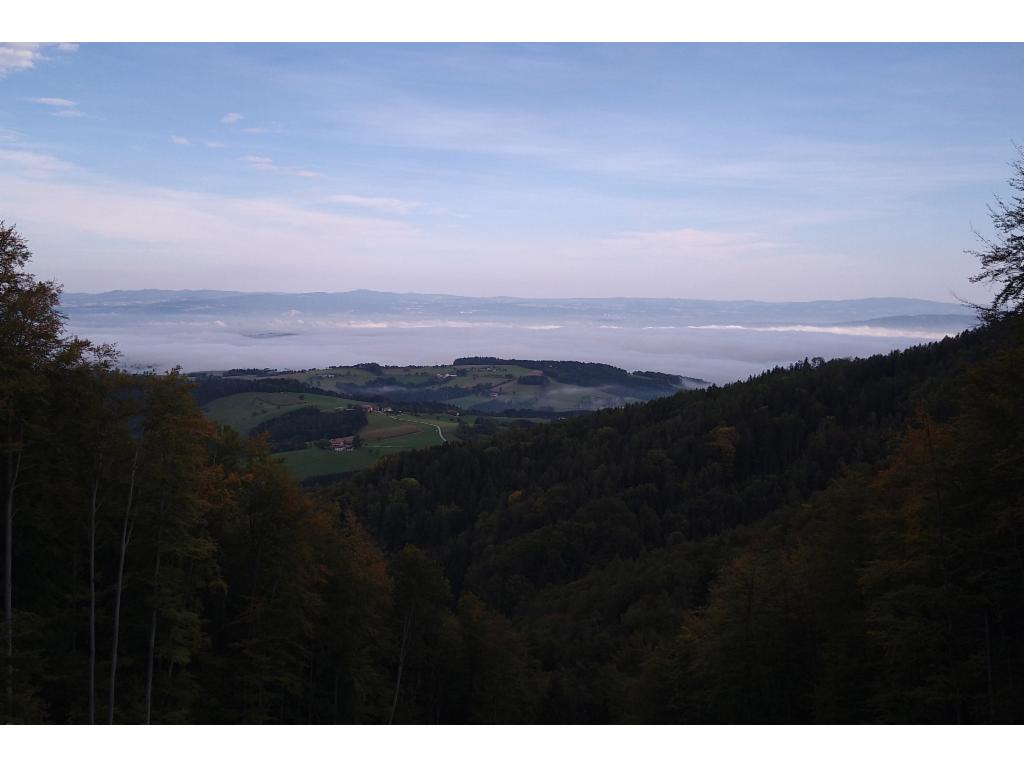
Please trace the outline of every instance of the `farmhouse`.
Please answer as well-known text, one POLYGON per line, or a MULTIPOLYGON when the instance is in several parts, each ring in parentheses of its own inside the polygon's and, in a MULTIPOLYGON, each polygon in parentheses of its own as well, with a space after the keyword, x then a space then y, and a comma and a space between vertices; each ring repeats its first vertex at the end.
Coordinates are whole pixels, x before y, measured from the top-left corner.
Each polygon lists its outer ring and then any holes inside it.
POLYGON ((354 450, 354 436, 347 436, 330 439, 330 446, 332 451, 339 452, 348 452, 354 450))

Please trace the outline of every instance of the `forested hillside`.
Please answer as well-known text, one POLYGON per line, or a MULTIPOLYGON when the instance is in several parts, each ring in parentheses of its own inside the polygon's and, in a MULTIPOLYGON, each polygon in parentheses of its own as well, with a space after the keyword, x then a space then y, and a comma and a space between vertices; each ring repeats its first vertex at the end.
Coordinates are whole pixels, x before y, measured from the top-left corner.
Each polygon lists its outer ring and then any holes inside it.
POLYGON ((373 469, 309 496, 295 484, 264 443, 215 426, 202 415, 183 375, 131 376, 117 371, 111 350, 64 336, 56 285, 37 282, 27 270, 30 252, 14 228, 0 226, 0 484, 5 510, 3 661, 0 718, 9 722, 1019 722, 1024 716, 1024 495, 1024 330, 1016 315, 992 316, 985 327, 938 343, 864 360, 809 361, 743 382, 386 458, 373 469))
POLYGON ((870 360, 797 365, 738 384, 498 436, 487 445, 450 445, 436 451, 397 456, 338 491, 343 508, 356 510, 387 552, 416 544, 442 562, 455 595, 472 593, 511 619, 529 650, 534 700, 526 717, 549 721, 767 722, 862 721, 934 722, 1019 720, 1023 701, 1013 676, 1021 663, 1021 578, 1020 415, 1024 388, 1020 329, 1011 323, 870 360))

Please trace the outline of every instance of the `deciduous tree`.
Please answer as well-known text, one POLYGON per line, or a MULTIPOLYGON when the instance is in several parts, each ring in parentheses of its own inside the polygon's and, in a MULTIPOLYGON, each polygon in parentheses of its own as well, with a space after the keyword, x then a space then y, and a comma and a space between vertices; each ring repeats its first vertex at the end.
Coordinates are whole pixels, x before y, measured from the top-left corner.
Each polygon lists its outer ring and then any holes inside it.
POLYGON ((993 283, 998 290, 988 306, 974 305, 985 320, 993 320, 1008 314, 1020 314, 1024 309, 1024 148, 1017 147, 1018 157, 1009 164, 1014 173, 1008 181, 1012 191, 1008 198, 996 197, 994 205, 990 205, 989 209, 995 234, 992 239, 977 235, 984 246, 983 250, 972 250, 967 252, 979 259, 981 269, 970 280, 975 283, 993 283))

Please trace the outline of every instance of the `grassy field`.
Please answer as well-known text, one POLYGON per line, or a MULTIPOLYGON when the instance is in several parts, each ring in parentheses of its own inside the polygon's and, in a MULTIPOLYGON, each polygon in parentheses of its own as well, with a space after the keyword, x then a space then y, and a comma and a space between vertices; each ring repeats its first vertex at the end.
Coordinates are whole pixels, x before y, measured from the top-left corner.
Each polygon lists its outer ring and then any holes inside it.
POLYGON ((250 392, 231 395, 216 399, 204 406, 204 411, 213 420, 230 426, 242 434, 247 435, 255 427, 261 423, 275 417, 304 407, 315 406, 325 411, 340 408, 357 403, 357 401, 315 394, 250 392))
POLYGON ((394 379, 400 387, 424 387, 426 391, 435 387, 448 387, 465 388, 467 392, 478 386, 496 387, 509 385, 519 377, 529 373, 528 369, 513 365, 496 365, 492 366, 454 366, 402 367, 392 366, 382 367, 379 375, 360 368, 351 367, 320 369, 283 374, 277 378, 290 378, 322 389, 347 391, 354 387, 364 386, 378 378, 394 379))
MULTIPOLYGON (((298 480, 314 477, 346 473, 369 467, 383 456, 392 453, 441 445, 445 441, 454 440, 459 419, 445 415, 416 415, 408 413, 374 413, 367 414, 367 425, 360 433, 364 446, 354 451, 341 453, 315 447, 275 454, 298 480)), ((326 411, 360 403, 358 401, 307 393, 268 393, 252 392, 227 396, 210 402, 203 408, 208 416, 245 434, 269 419, 305 407, 314 406, 326 411)), ((414 375, 433 374, 434 368, 420 369, 398 369, 414 375)), ((465 420, 471 424, 476 417, 466 416, 465 420)), ((366 373, 356 368, 357 373, 366 373)))
POLYGON ((386 440, 390 438, 401 437, 406 435, 421 432, 420 428, 415 425, 409 424, 403 424, 389 427, 385 427, 370 429, 364 429, 360 434, 363 440, 369 443, 386 440))
MULTIPOLYGON (((408 414, 385 414, 373 413, 368 416, 369 424, 360 434, 366 447, 375 447, 406 450, 434 446, 444 442, 436 427, 440 427, 443 433, 446 428, 452 433, 458 424, 454 418, 433 416, 429 417, 415 416, 408 414)), ((445 440, 450 437, 445 433, 445 440)))
MULTIPOLYGON (((417 424, 426 425, 440 428, 446 440, 450 440, 455 439, 454 434, 458 426, 458 419, 454 417, 443 415, 418 415, 404 414, 398 418, 417 424)), ((465 417, 467 422, 472 423, 474 417, 465 417)))
POLYGON ((559 412, 594 410, 649 400, 653 393, 642 385, 624 387, 618 380, 610 379, 604 384, 570 384, 545 375, 539 383, 521 383, 521 378, 536 381, 536 371, 512 363, 495 365, 385 366, 372 370, 355 367, 316 369, 278 374, 276 378, 287 378, 322 389, 356 397, 394 394, 396 401, 444 402, 448 406, 466 410, 476 409, 494 413, 514 409, 559 412))
POLYGON ((670 394, 685 386, 681 380, 673 384, 646 377, 631 377, 623 370, 588 369, 583 374, 568 362, 569 370, 537 363, 542 370, 528 369, 529 361, 522 361, 526 365, 500 364, 417 366, 339 367, 276 373, 274 378, 286 378, 327 391, 333 391, 356 398, 389 399, 395 402, 442 403, 463 410, 475 409, 491 413, 509 410, 560 412, 583 411, 622 406, 670 394))
POLYGON ((457 420, 444 417, 417 417, 399 414, 393 415, 370 413, 368 417, 369 424, 360 433, 364 446, 352 452, 337 453, 329 450, 312 447, 303 450, 278 453, 276 457, 283 459, 290 472, 299 480, 354 471, 371 466, 384 455, 403 451, 440 445, 442 441, 436 427, 453 432, 457 424, 457 420))
POLYGON ((299 481, 313 477, 350 472, 370 467, 386 454, 398 452, 405 449, 400 447, 394 448, 364 448, 351 452, 341 453, 312 447, 301 450, 279 453, 274 456, 283 460, 290 473, 299 481))

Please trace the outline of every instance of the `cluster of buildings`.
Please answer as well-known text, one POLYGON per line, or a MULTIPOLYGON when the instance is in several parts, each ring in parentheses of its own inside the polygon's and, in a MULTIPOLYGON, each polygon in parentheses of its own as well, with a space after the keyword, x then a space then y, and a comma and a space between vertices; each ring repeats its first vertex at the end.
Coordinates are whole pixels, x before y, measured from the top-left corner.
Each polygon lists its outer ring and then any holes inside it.
POLYGON ((333 438, 329 440, 331 450, 335 452, 349 452, 354 450, 354 436, 333 438))
POLYGON ((363 403, 360 407, 367 413, 393 413, 393 408, 386 406, 382 406, 369 403, 363 403))

